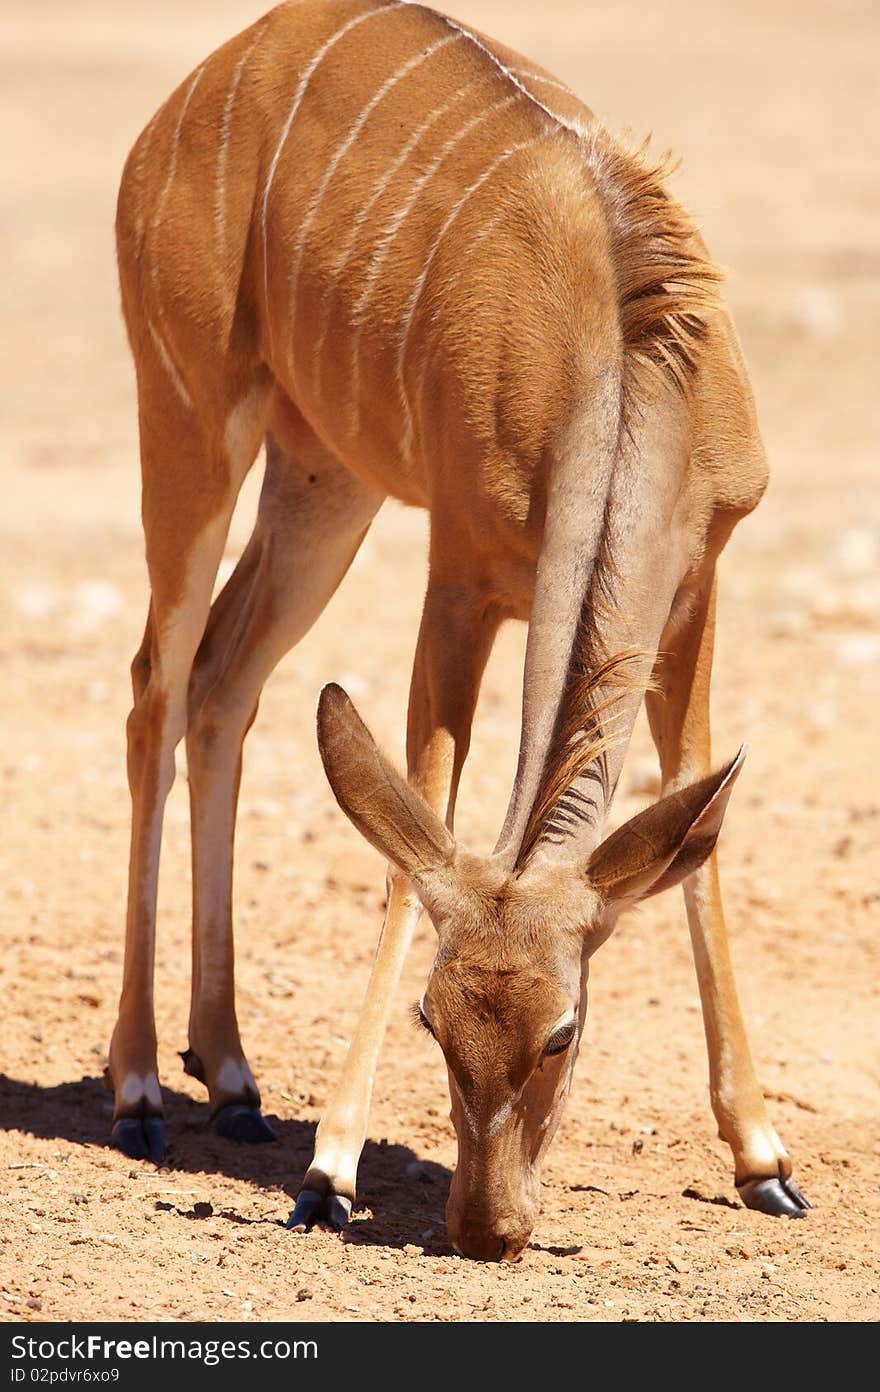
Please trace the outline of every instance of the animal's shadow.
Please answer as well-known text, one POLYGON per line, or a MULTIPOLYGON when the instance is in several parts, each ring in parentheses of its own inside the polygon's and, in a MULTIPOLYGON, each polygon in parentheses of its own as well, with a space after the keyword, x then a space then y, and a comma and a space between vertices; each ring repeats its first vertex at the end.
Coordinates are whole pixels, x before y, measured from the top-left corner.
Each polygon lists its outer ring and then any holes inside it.
MULTIPOLYGON (((358 1198, 352 1222, 346 1230, 346 1242, 399 1247, 412 1243, 431 1253, 447 1251, 444 1210, 451 1172, 443 1166, 424 1160, 403 1144, 366 1141, 358 1172, 358 1198)), ((315 1124, 266 1113, 279 1142, 251 1147, 218 1137, 209 1126, 207 1108, 174 1089, 162 1088, 168 1148, 165 1164, 170 1171, 203 1175, 218 1173, 259 1186, 284 1191, 293 1201, 309 1162, 314 1146, 315 1124)), ((48 1087, 0 1074, 0 1129, 23 1131, 42 1139, 63 1139, 80 1146, 110 1149, 109 1097, 98 1076, 48 1087)), ((218 1214, 233 1223, 274 1220, 251 1220, 226 1209, 218 1214)), ((204 1204, 180 1213, 191 1219, 209 1215, 204 1204)), ((139 1168, 140 1162, 130 1161, 129 1166, 139 1168)))

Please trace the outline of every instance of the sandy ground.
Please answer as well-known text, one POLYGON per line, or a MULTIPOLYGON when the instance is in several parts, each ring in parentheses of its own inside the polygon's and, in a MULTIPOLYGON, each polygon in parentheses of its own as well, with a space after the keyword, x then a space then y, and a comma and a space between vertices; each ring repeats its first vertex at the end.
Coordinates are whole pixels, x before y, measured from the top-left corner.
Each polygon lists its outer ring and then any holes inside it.
MULTIPOLYGON (((280 1144, 248 1151, 210 1133, 199 1086, 181 1072, 188 1001, 188 838, 185 775, 181 770, 166 817, 157 980, 160 1057, 170 1136, 168 1168, 135 1165, 107 1147, 108 1105, 100 1083, 120 979, 128 810, 122 751, 130 657, 140 637, 147 596, 140 537, 133 381, 118 310, 110 225, 122 158, 150 113, 198 59, 260 12, 259 0, 155 0, 149 11, 104 0, 9 2, 0 18, 2 466, 2 961, 0 1310, 6 1319, 867 1320, 880 1316, 880 1278, 871 1256, 878 1209, 876 938, 878 913, 877 701, 880 690, 876 356, 880 240, 875 111, 876 5, 765 0, 515 4, 461 0, 455 12, 555 68, 617 129, 648 130, 685 157, 675 188, 698 214, 715 255, 732 269, 729 291, 754 377, 774 473, 768 496, 725 555, 714 711, 718 757, 748 738, 752 750, 729 817, 721 853, 736 966, 759 1075, 814 1211, 801 1223, 765 1218, 738 1206, 726 1150, 713 1135, 700 1016, 680 897, 670 893, 631 919, 595 961, 586 1042, 565 1121, 551 1152, 535 1240, 516 1267, 478 1266, 450 1255, 442 1212, 455 1149, 441 1056, 407 1019, 431 961, 433 929, 423 923, 393 1012, 360 1179, 359 1207, 345 1239, 282 1230, 355 1020, 382 914, 383 868, 333 804, 316 756, 312 711, 321 682, 341 679, 397 757, 424 573, 424 519, 389 505, 323 621, 276 673, 249 741, 242 795, 236 892, 240 1023, 280 1144)), ((499 826, 514 769, 523 632, 504 630, 487 678, 459 807, 462 839, 487 850, 499 826)), ((640 727, 615 810, 620 819, 647 801, 655 767, 640 727)), ((249 531, 257 479, 251 480, 235 527, 227 567, 249 531)))

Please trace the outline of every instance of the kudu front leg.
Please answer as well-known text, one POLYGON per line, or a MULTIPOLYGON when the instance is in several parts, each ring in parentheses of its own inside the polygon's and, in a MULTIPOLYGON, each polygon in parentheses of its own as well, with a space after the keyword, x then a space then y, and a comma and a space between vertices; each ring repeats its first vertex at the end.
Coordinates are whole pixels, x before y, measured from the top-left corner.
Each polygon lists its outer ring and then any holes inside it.
MULTIPOLYGON (((407 748, 409 776, 436 812, 452 826, 458 783, 469 746, 472 721, 482 675, 500 620, 470 589, 431 581, 428 588, 414 665, 408 717, 407 748)), ((363 1006, 337 1087, 318 1128, 315 1152, 287 1227, 305 1232, 318 1223, 340 1230, 349 1218, 355 1195, 356 1172, 367 1130, 375 1072, 393 998, 422 908, 407 880, 396 870, 388 871, 388 905, 363 1006)))
MULTIPOLYGON (((744 1205, 770 1214, 802 1217, 809 1205, 792 1180, 792 1163, 767 1115, 762 1091, 756 1077, 738 999, 727 935, 715 852, 684 882, 683 888, 699 987, 708 1052, 711 1103, 721 1137, 731 1148, 735 1164, 735 1182, 744 1205)), ((660 690, 647 692, 646 705, 651 730, 660 758, 664 794, 711 772, 709 701, 715 624, 716 588, 714 573, 700 591, 685 626, 676 628, 660 642, 664 658, 656 673, 660 690)))
POLYGON ((237 567, 213 607, 190 679, 187 745, 193 843, 193 974, 188 1048, 183 1056, 185 1069, 207 1085, 214 1128, 229 1139, 253 1143, 275 1139, 260 1110, 260 1095, 243 1050, 236 1013, 232 906, 233 852, 243 742, 256 713, 263 685, 283 655, 305 635, 337 588, 381 503, 381 496, 359 483, 323 448, 289 407, 273 423, 282 438, 268 438, 266 470, 257 525, 237 567))

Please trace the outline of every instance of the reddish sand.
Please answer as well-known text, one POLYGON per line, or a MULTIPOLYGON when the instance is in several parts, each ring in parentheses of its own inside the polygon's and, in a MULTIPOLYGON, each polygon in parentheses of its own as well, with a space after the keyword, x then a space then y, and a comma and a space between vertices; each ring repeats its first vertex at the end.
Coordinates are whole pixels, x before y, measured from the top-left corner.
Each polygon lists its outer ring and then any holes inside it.
MULTIPOLYGON (((748 738, 752 751, 731 807, 721 855, 736 966, 758 1073, 813 1210, 805 1222, 776 1221, 740 1208, 708 1105, 702 1029, 680 895, 668 894, 625 923, 595 961, 586 1039, 565 1121, 550 1154, 535 1240, 517 1266, 483 1266, 451 1256, 442 1215, 455 1149, 441 1055, 407 1018, 431 962, 433 929, 423 922, 393 1013, 361 1172, 358 1210, 346 1236, 293 1237, 282 1229, 351 1033, 381 919, 384 868, 336 809, 317 759, 312 711, 322 681, 342 680, 385 745, 401 758, 406 692, 426 563, 424 518, 389 505, 324 619, 272 679, 246 753, 236 881, 239 1008, 245 1042, 281 1143, 251 1151, 219 1140, 208 1130, 200 1086, 181 1072, 188 1002, 188 828, 184 772, 169 801, 163 869, 156 1000, 171 1152, 166 1169, 135 1164, 108 1148, 107 1100, 100 1083, 119 985, 129 816, 122 747, 130 657, 140 638, 147 597, 140 536, 133 380, 118 310, 111 225, 123 156, 149 115, 194 62, 260 12, 260 3, 155 0, 148 13, 100 0, 6 3, 0 22, 0 128, 8 135, 0 202, 3 333, 2 671, 3 887, 0 1310, 4 1319, 867 1320, 880 1316, 871 1234, 878 1210, 876 941, 878 924, 876 711, 880 681, 876 333, 880 297, 875 105, 877 13, 873 0, 791 6, 781 0, 533 5, 461 0, 456 12, 557 70, 617 129, 648 130, 685 157, 675 190, 696 210, 714 254, 732 270, 728 291, 752 369, 774 473, 766 501, 738 532, 725 557, 714 707, 718 757, 748 738)), ((477 849, 491 846, 503 813, 515 763, 523 631, 504 630, 487 678, 460 802, 459 834, 477 849)), ((640 725, 614 813, 619 819, 645 803, 655 784, 650 745, 640 725)), ((249 481, 228 559, 247 536, 258 479, 249 481)))

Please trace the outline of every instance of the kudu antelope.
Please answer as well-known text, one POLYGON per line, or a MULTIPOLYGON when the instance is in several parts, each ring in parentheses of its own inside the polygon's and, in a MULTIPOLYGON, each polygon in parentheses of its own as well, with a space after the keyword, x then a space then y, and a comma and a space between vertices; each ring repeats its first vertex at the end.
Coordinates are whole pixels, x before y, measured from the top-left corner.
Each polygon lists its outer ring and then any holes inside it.
POLYGON ((123 308, 137 371, 150 613, 134 670, 127 753, 133 815, 124 980, 108 1070, 115 1093, 114 1143, 130 1156, 160 1160, 164 1149, 152 995, 156 893, 162 816, 178 741, 186 734, 193 838, 193 977, 186 1069, 206 1083, 217 1129, 241 1141, 271 1138, 239 1037, 233 996, 232 855, 242 745, 270 671, 313 623, 341 580, 385 495, 430 511, 429 573, 408 709, 408 782, 382 757, 342 691, 329 686, 319 701, 319 743, 334 793, 353 822, 391 863, 387 912, 362 1014, 290 1224, 296 1229, 347 1221, 388 1006, 422 905, 438 929, 438 952, 418 1011, 446 1055, 459 1155, 448 1207, 450 1239, 467 1256, 516 1257, 533 1227, 541 1158, 560 1118, 585 1018, 588 960, 626 907, 679 881, 683 884, 705 1019, 712 1105, 746 1205, 798 1217, 804 1207, 754 1074, 732 977, 713 847, 740 760, 710 771, 709 702, 717 559, 736 522, 759 502, 767 475, 750 389, 733 326, 716 293, 718 275, 692 225, 644 158, 625 152, 563 84, 507 48, 428 8, 395 0, 291 0, 211 55, 166 102, 136 142, 122 178, 117 225, 123 308), (482 672, 501 620, 529 619, 519 766, 501 835, 491 856, 468 855, 452 838, 453 811, 482 672), (665 797, 603 841, 603 825, 642 696, 659 752, 665 797), (255 530, 230 580, 212 605, 212 590, 239 487, 265 438, 266 469, 255 530))

